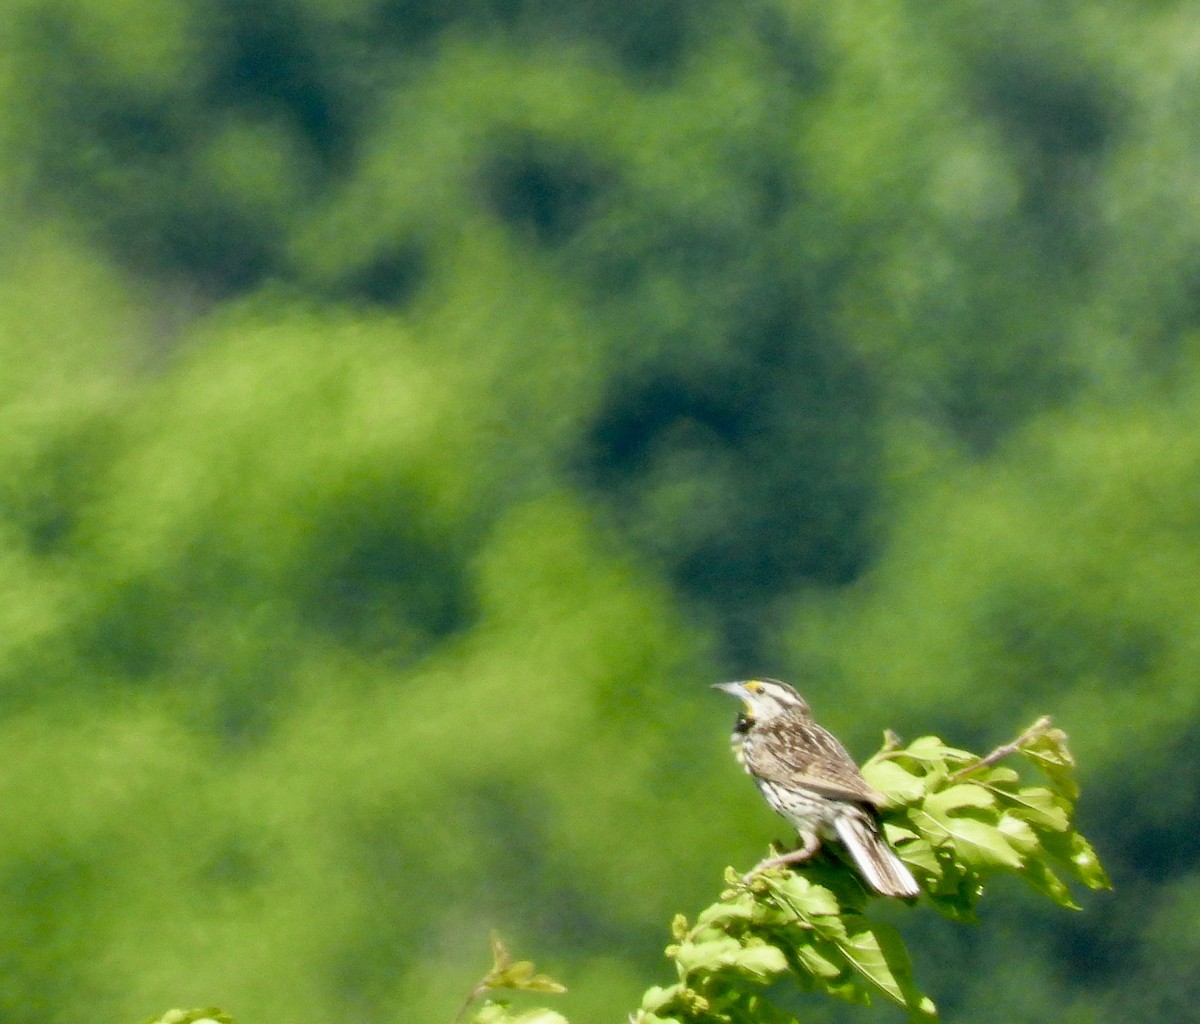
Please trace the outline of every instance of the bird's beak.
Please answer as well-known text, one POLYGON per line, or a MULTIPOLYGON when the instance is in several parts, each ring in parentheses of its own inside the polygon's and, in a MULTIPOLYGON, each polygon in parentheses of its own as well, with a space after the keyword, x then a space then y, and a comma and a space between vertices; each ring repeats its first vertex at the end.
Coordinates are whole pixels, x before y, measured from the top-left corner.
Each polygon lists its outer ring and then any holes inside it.
POLYGON ((746 698, 745 686, 744 682, 737 681, 735 682, 730 682, 713 684, 712 688, 722 691, 743 700, 747 699, 746 698))

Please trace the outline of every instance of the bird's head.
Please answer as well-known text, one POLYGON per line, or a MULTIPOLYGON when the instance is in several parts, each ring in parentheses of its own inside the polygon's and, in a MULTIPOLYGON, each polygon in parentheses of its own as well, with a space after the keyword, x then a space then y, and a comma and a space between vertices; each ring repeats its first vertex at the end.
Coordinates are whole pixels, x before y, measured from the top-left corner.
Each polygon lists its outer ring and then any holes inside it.
POLYGON ((789 685, 775 679, 754 679, 750 680, 715 684, 714 688, 733 695, 743 701, 743 719, 750 723, 763 722, 785 714, 810 716, 810 710, 803 698, 789 685))

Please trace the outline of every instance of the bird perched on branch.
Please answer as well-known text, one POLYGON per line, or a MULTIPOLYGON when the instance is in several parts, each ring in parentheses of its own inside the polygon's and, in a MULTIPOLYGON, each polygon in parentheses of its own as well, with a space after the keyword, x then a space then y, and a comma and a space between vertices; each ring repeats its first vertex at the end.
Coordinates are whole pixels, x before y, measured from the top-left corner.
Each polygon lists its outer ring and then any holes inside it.
POLYGON ((884 896, 913 897, 921 892, 914 877, 881 834, 875 810, 885 799, 865 781, 858 767, 839 741, 814 721, 808 705, 792 687, 773 678, 716 684, 715 688, 740 698, 744 704, 731 736, 735 756, 753 778, 770 806, 796 828, 801 845, 792 852, 764 859, 752 870, 751 875, 772 866, 800 863, 814 856, 823 840, 838 839, 872 889, 884 896))

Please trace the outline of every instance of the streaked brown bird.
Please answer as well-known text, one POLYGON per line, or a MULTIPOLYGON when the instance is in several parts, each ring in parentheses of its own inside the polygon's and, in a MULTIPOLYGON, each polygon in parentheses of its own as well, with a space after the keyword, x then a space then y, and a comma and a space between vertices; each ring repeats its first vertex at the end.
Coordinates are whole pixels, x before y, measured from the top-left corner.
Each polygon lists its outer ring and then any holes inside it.
POLYGON ((718 684, 714 687, 744 701, 731 738, 735 756, 755 781, 770 806, 796 828, 801 843, 795 851, 764 859, 750 872, 750 876, 769 867, 804 862, 815 854, 823 840, 839 840, 870 887, 883 896, 916 897, 921 891, 910 871, 882 837, 876 813, 885 798, 867 783, 857 765, 837 738, 814 721, 807 702, 790 686, 775 679, 758 679, 718 684))

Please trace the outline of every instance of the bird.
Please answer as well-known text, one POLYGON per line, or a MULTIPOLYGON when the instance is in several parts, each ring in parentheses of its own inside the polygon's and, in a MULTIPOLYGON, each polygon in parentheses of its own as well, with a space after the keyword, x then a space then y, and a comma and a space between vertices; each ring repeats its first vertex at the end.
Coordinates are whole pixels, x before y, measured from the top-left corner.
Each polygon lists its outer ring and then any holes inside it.
POLYGON ((800 846, 791 852, 766 858, 746 875, 747 880, 767 868, 809 861, 824 841, 839 840, 870 888, 880 895, 905 898, 918 896, 921 890, 911 872, 882 836, 876 811, 886 798, 868 784, 847 750, 831 733, 815 722, 807 702, 790 685, 775 679, 766 678, 715 684, 715 688, 744 701, 731 737, 734 755, 755 782, 769 805, 797 830, 800 846))

